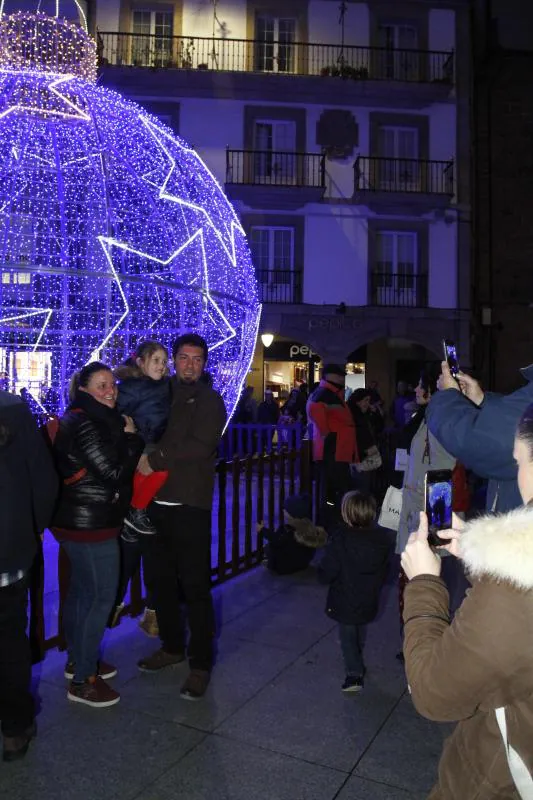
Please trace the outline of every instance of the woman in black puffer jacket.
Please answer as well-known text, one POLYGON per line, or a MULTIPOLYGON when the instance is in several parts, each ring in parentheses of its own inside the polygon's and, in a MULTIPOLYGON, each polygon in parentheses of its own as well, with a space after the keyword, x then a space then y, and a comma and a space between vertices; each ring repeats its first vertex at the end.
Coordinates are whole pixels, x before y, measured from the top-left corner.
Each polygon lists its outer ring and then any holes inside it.
POLYGON ((120 415, 116 409, 117 388, 113 374, 105 364, 94 362, 84 367, 76 377, 71 403, 60 423, 54 443, 55 459, 62 483, 58 506, 54 517, 52 530, 69 558, 71 569, 70 587, 63 611, 63 621, 68 649, 68 660, 65 676, 73 679, 67 696, 70 700, 96 707, 104 707, 115 704, 121 697, 102 679, 113 677, 117 670, 98 661, 100 644, 116 594, 119 574, 119 552, 117 539, 131 496, 133 474, 143 447, 143 439, 136 434, 133 420, 120 415))

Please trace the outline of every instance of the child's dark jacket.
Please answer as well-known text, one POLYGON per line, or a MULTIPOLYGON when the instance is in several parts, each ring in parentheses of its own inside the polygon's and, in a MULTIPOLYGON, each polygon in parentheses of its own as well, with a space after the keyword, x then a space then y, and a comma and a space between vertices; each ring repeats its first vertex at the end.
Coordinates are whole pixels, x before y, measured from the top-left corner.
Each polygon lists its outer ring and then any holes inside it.
POLYGON ((319 582, 330 584, 326 607, 326 614, 338 622, 351 625, 366 624, 374 619, 378 610, 379 595, 386 576, 388 561, 393 545, 389 534, 383 528, 353 529, 339 522, 338 527, 334 529, 326 547, 326 551, 318 569, 319 582))
POLYGON ((156 381, 144 375, 137 368, 121 367, 115 372, 120 381, 118 388, 117 409, 121 413, 132 417, 139 432, 146 443, 155 443, 162 437, 167 425, 172 397, 170 380, 166 377, 156 381))

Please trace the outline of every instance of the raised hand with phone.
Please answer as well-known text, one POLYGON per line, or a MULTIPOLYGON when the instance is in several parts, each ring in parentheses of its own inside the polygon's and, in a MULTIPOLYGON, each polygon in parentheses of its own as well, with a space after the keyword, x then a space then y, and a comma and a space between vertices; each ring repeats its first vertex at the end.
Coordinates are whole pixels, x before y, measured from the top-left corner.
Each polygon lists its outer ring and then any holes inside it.
POLYGON ((452 341, 444 339, 443 344, 444 359, 441 365, 441 375, 438 382, 438 387, 441 391, 449 389, 460 390, 475 406, 480 406, 484 399, 484 393, 478 381, 466 374, 460 369, 456 346, 452 341))

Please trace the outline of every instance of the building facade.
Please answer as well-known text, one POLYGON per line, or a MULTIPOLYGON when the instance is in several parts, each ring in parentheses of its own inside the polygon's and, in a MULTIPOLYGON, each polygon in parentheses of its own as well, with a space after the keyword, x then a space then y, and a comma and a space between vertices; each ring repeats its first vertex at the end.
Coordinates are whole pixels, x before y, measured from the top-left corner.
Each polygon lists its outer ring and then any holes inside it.
POLYGON ((259 342, 250 379, 260 394, 266 383, 284 390, 300 380, 314 381, 320 361, 349 362, 354 383, 377 379, 385 396, 391 394, 398 378, 415 379, 422 363, 441 359, 443 337, 456 340, 463 365, 470 363, 471 223, 470 152, 470 20, 468 0, 371 0, 364 2, 327 0, 81 0, 74 5, 83 10, 97 38, 102 85, 114 88, 156 114, 197 150, 232 200, 248 234, 263 303, 261 332, 275 335, 272 354, 259 342))
POLYGON ((533 291, 532 268, 533 240, 533 160, 532 153, 533 131, 533 45, 530 32, 533 24, 533 6, 514 0, 479 0, 475 3, 474 32, 474 130, 475 153, 473 179, 475 195, 474 216, 475 251, 474 255, 473 356, 477 371, 485 385, 500 391, 510 391, 523 383, 518 370, 533 362, 533 291))

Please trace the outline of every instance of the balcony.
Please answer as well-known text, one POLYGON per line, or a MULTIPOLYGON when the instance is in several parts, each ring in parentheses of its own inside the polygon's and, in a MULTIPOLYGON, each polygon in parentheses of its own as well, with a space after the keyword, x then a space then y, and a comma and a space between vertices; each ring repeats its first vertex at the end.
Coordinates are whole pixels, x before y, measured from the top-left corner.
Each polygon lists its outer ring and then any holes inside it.
POLYGON ((418 308, 423 308, 427 306, 428 286, 428 276, 424 274, 406 273, 395 273, 381 269, 381 271, 372 271, 370 275, 370 306, 388 306, 418 308))
POLYGON ((411 87, 402 105, 408 105, 407 98, 421 107, 428 101, 447 98, 454 81, 454 52, 413 50, 328 44, 186 36, 165 37, 150 35, 115 32, 99 32, 99 63, 103 67, 135 67, 171 70, 173 77, 160 76, 162 90, 171 87, 208 94, 217 86, 219 98, 221 88, 233 97, 239 92, 248 92, 250 97, 268 91, 279 101, 279 91, 293 91, 301 102, 320 102, 328 97, 334 102, 346 101, 346 94, 371 104, 381 96, 391 104, 411 87), (223 82, 215 79, 218 73, 234 73, 223 82), (187 78, 181 81, 174 70, 187 71, 187 78), (371 101, 368 97, 368 81, 374 82, 371 101), (262 77, 257 84, 258 76, 270 75, 268 87, 262 77), (301 84, 301 79, 313 79, 312 84, 301 84), (287 87, 287 77, 295 81, 287 87), (398 87, 390 94, 390 84, 398 87), (193 80, 190 71, 197 73, 193 80), (421 96, 416 103, 417 92, 421 96))
POLYGON ((317 153, 298 153, 285 151, 235 150, 228 150, 226 152, 226 190, 233 199, 239 199, 253 207, 290 209, 301 207, 307 203, 321 201, 325 190, 325 156, 317 153))
POLYGON ((259 298, 262 303, 291 304, 297 304, 302 302, 302 272, 294 270, 256 270, 256 274, 259 288, 259 298))
POLYGON ((454 194, 454 161, 432 161, 428 160, 378 157, 363 157, 359 156, 354 165, 354 202, 367 205, 374 210, 381 210, 385 207, 389 208, 408 207, 414 210, 426 211, 449 206, 454 194))

